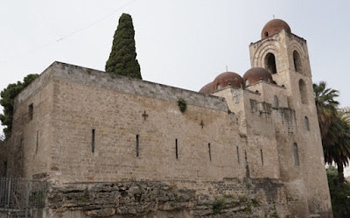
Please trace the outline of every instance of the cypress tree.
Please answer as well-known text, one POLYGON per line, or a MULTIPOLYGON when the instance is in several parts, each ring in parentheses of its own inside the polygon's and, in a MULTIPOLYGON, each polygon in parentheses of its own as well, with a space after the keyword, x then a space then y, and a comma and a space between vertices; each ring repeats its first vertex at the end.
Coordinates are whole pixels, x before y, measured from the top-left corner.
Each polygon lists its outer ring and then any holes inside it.
POLYGON ((142 79, 140 68, 139 64, 136 58, 135 38, 134 40, 135 33, 131 16, 128 14, 123 13, 119 19, 119 23, 114 35, 113 43, 111 52, 108 60, 107 60, 105 69, 107 73, 108 72, 125 76, 129 77, 142 79))

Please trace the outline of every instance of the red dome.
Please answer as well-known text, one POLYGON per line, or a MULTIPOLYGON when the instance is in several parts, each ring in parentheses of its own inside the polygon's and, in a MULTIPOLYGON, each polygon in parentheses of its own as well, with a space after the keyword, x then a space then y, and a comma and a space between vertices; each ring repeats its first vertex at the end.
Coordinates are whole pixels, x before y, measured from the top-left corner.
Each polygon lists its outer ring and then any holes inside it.
POLYGON ((220 74, 215 78, 213 82, 209 83, 203 87, 201 88, 199 92, 207 94, 211 94, 218 90, 222 89, 228 86, 234 87, 237 88, 244 88, 244 81, 242 77, 238 74, 233 72, 225 72, 221 74, 220 74))
POLYGON ((200 93, 209 94, 213 93, 212 82, 211 82, 207 84, 199 90, 200 93))
POLYGON ((291 29, 289 25, 284 21, 280 19, 274 19, 270 21, 264 26, 264 27, 261 34, 261 38, 264 39, 274 34, 280 32, 283 28, 286 32, 291 33, 291 29))
POLYGON ((273 83, 272 76, 269 71, 264 68, 259 67, 255 67, 250 69, 244 74, 243 79, 245 81, 245 85, 249 85, 260 81, 261 80, 268 82, 273 83))
POLYGON ((214 86, 213 88, 215 91, 226 87, 227 86, 231 86, 237 88, 242 88, 244 84, 244 82, 242 78, 239 74, 232 72, 225 72, 221 74, 220 74, 214 79, 213 86, 214 86))

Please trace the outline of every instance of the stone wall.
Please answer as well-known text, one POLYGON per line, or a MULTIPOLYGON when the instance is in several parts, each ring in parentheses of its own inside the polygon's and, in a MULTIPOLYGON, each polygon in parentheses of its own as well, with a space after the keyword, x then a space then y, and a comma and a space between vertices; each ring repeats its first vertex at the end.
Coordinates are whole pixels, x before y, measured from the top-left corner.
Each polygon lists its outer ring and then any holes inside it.
MULTIPOLYGON (((139 80, 117 76, 94 70, 55 62, 16 98, 11 152, 13 156, 9 169, 12 175, 19 175, 29 178, 48 180, 52 186, 47 207, 52 216, 75 217, 98 216, 133 217, 162 216, 186 217, 213 216, 218 207, 222 217, 245 217, 270 215, 308 217, 310 207, 318 207, 312 211, 324 211, 328 215, 327 192, 322 192, 319 199, 314 199, 316 189, 324 187, 326 180, 321 171, 322 164, 314 160, 322 156, 320 148, 306 145, 318 141, 315 120, 312 116, 313 107, 309 106, 299 110, 300 101, 290 97, 291 89, 262 82, 252 85, 245 90, 229 88, 216 92, 213 96, 139 80), (321 174, 316 177, 319 185, 310 188, 310 171, 315 169, 321 174), (293 143, 299 144, 300 165, 295 166, 293 143), (310 115, 311 131, 304 131, 303 118, 310 115), (182 99, 188 108, 182 113, 177 103, 182 99), (275 106, 275 95, 279 105, 275 106)), ((296 80, 280 76, 290 82, 296 80)))
POLYGON ((159 181, 128 181, 113 183, 79 183, 67 184, 63 186, 54 187, 49 191, 48 198, 49 217, 76 217, 80 218, 91 217, 172 217, 176 218, 191 217, 248 217, 287 217, 290 215, 287 206, 287 200, 284 190, 283 185, 276 180, 264 179, 247 179, 243 180, 224 180, 220 182, 214 182, 182 181, 178 183, 166 183, 159 181), (206 192, 197 191, 199 186, 208 188, 206 192), (188 187, 196 187, 196 189, 192 189, 188 187))
POLYGON ((225 177, 243 178, 245 168, 238 160, 236 149, 237 145, 243 157, 244 139, 239 136, 237 120, 233 114, 228 114, 228 109, 224 99, 169 87, 163 87, 157 84, 116 77, 102 87, 103 78, 111 76, 101 72, 82 72, 70 66, 65 66, 62 73, 60 68, 54 76, 54 113, 53 120, 55 149, 52 153, 52 162, 50 169, 53 174, 58 175, 61 181, 117 181, 124 178, 146 179, 153 180, 180 180, 189 178, 201 180, 219 180, 225 177), (179 109, 177 101, 181 98, 187 102, 187 109, 183 114, 179 109), (92 135, 94 135, 94 151, 92 151, 92 135), (75 78, 81 78, 79 83, 74 82, 75 78), (204 107, 203 103, 207 102, 210 107, 204 107), (74 79, 68 82, 68 75, 74 79), (99 78, 96 73, 102 74, 99 78))

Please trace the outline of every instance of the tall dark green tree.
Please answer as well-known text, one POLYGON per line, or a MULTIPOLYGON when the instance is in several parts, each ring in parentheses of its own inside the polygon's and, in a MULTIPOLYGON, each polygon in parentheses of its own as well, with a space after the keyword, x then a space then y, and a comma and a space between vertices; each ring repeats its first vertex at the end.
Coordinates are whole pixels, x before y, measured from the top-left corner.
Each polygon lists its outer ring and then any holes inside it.
POLYGON ((3 129, 6 138, 9 138, 11 134, 13 117, 14 104, 14 100, 17 95, 35 79, 40 75, 34 74, 29 74, 24 78, 23 82, 18 81, 17 83, 13 83, 8 85, 7 88, 3 89, 0 94, 1 97, 0 102, 3 108, 3 114, 0 114, 0 120, 3 126, 7 126, 3 129))
POLYGON ((119 19, 119 23, 114 35, 113 43, 111 52, 108 60, 107 60, 105 69, 107 73, 108 72, 125 76, 129 77, 142 79, 140 68, 139 64, 136 58, 137 54, 136 55, 135 41, 134 37, 135 33, 133 24, 131 16, 128 14, 123 13, 119 19))

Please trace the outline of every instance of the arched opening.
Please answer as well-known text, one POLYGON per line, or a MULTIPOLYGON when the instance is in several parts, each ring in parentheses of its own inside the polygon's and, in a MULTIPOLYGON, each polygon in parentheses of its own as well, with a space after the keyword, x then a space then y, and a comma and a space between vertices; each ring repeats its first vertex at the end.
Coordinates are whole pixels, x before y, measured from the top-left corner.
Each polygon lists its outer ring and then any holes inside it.
POLYGON ((221 88, 221 86, 218 82, 217 86, 217 90, 220 90, 221 88))
POLYGON ((310 131, 309 120, 307 116, 305 116, 304 121, 305 125, 305 129, 308 131, 310 131))
POLYGON ((277 73, 276 62, 274 54, 270 53, 268 53, 265 58, 265 63, 266 69, 270 71, 273 74, 277 73))
POLYGON ((295 164, 297 166, 301 165, 300 164, 298 150, 298 145, 295 143, 294 142, 293 149, 295 164))
POLYGON ((301 98, 301 102, 304 104, 305 104, 309 103, 307 101, 307 92, 305 83, 301 78, 299 81, 299 89, 301 98))
POLYGON ((301 59, 299 53, 295 50, 294 49, 293 56, 294 68, 296 72, 302 72, 302 68, 301 59))
POLYGON ((278 102, 278 98, 275 94, 274 99, 274 108, 278 108, 279 104, 278 102))
POLYGON ((247 80, 249 79, 245 80, 245 85, 248 86, 249 84, 249 80, 247 80))
POLYGON ((264 33, 266 38, 267 37, 269 36, 269 35, 267 31, 264 33))

